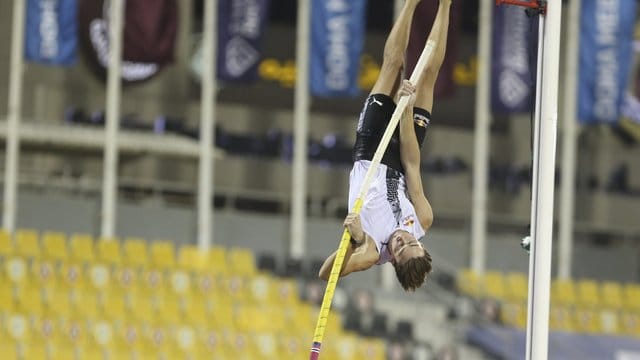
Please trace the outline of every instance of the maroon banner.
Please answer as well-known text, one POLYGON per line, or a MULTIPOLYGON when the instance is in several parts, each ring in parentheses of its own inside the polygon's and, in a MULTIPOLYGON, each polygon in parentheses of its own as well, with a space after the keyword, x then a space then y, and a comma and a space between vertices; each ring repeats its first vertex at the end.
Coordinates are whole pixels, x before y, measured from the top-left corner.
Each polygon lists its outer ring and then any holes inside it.
MULTIPOLYGON (((123 52, 122 79, 126 82, 137 82, 150 79, 158 73, 163 66, 173 61, 178 22, 177 7, 177 0, 126 0, 125 21, 123 36, 123 52)), ((86 59, 99 78, 105 81, 110 51, 109 42, 110 0, 81 0, 79 10, 79 27, 80 43, 86 59)))
MULTIPOLYGON (((414 13, 407 52, 405 77, 409 78, 415 67, 419 57, 423 50, 436 16, 438 8, 438 1, 421 1, 414 13)), ((446 97, 455 95, 455 86, 453 75, 455 65, 458 39, 459 35, 460 9, 460 1, 454 1, 451 6, 448 39, 445 58, 443 63, 435 86, 434 93, 435 96, 446 97)))

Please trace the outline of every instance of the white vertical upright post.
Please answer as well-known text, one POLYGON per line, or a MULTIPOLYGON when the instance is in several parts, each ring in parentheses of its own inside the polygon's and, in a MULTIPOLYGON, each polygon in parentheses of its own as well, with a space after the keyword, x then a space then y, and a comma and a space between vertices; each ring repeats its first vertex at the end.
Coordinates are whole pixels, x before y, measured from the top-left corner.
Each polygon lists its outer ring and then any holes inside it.
POLYGON ((118 136, 120 117, 121 89, 122 43, 124 8, 124 0, 111 0, 109 14, 109 59, 106 101, 106 122, 103 175, 101 236, 106 239, 115 237, 116 217, 118 162, 118 136))
POLYGON ((541 82, 538 83, 534 148, 532 207, 531 220, 532 236, 529 279, 529 296, 527 330, 526 360, 546 359, 548 355, 548 337, 550 286, 553 226, 555 163, 556 149, 559 74, 562 0, 549 0, 547 6, 547 14, 540 17, 541 35, 540 39, 543 43, 538 59, 541 82))
POLYGON ((475 111, 474 157, 473 178, 473 189, 471 229, 471 245, 470 252, 471 268, 477 273, 484 273, 486 265, 486 254, 488 191, 489 152, 490 130, 490 111, 489 107, 490 89, 491 34, 492 28, 491 23, 494 3, 490 1, 480 1, 480 7, 478 44, 478 75, 476 88, 475 111))
POLYGON ((216 70, 217 32, 217 0, 205 0, 204 13, 203 46, 203 59, 201 101, 200 150, 198 189, 198 245, 200 249, 207 250, 213 241, 213 235, 211 229, 211 225, 213 221, 212 200, 213 190, 212 192, 214 170, 213 157, 215 113, 216 70))
POLYGON ((23 73, 23 66, 25 15, 25 0, 14 0, 12 29, 10 75, 9 83, 8 108, 5 167, 3 226, 5 230, 11 232, 15 231, 17 210, 17 185, 19 153, 19 129, 21 118, 23 73))
POLYGON ((294 114, 294 137, 292 179, 291 210, 290 241, 290 254, 292 258, 300 259, 304 254, 306 243, 306 210, 308 153, 307 148, 307 141, 309 117, 309 74, 310 30, 311 23, 310 10, 310 0, 299 0, 298 5, 296 55, 296 74, 294 114))
POLYGON ((581 5, 580 1, 569 1, 569 6, 566 47, 565 83, 564 98, 562 144, 561 195, 560 200, 558 266, 558 278, 567 279, 571 278, 575 198, 576 160, 578 127, 577 122, 577 78, 579 63, 578 55, 580 36, 580 17, 581 5))

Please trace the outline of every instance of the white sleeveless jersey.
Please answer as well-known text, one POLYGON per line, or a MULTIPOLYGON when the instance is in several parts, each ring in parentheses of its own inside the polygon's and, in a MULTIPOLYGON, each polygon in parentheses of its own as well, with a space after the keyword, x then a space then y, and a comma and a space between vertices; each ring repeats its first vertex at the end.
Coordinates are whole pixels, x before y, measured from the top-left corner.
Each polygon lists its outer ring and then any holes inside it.
MULTIPOLYGON (((363 229, 374 241, 380 256, 377 264, 382 264, 391 261, 392 257, 387 247, 391 235, 397 230, 403 230, 412 234, 418 240, 426 234, 421 226, 413 205, 409 199, 407 193, 405 176, 400 172, 381 163, 373 176, 371 184, 364 200, 360 215, 363 229)), ((371 162, 367 160, 359 160, 354 163, 350 176, 349 199, 349 212, 352 212, 355 201, 359 193, 367 171, 371 162)))

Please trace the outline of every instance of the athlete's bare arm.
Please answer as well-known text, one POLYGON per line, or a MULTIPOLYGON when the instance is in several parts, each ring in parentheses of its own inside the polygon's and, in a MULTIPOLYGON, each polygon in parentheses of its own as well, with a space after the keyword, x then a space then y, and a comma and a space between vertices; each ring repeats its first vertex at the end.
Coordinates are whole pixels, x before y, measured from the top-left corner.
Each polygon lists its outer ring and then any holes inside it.
POLYGON ((426 197, 423 189, 420 169, 421 159, 420 150, 415 132, 413 116, 413 107, 416 101, 415 88, 408 80, 404 80, 398 92, 399 97, 405 96, 409 96, 409 102, 403 115, 400 121, 400 150, 401 160, 405 173, 405 177, 410 198, 420 222, 421 225, 425 231, 430 228, 433 221, 433 212, 429 202, 426 197))
MULTIPOLYGON (((349 245, 341 268, 340 277, 345 276, 353 272, 362 271, 372 267, 378 261, 379 257, 376 246, 373 240, 370 236, 363 231, 360 220, 360 215, 353 213, 349 213, 345 219, 344 226, 348 229, 351 236, 359 245, 356 247, 349 245)), ((337 250, 324 261, 319 272, 319 277, 327 282, 329 278, 337 252, 337 250)))

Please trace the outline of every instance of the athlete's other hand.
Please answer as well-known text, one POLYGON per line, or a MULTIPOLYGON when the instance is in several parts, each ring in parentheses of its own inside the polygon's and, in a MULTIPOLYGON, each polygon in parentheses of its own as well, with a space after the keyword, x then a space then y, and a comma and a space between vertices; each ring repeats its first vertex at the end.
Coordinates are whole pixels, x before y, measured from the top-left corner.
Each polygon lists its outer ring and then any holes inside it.
POLYGON ((414 103, 415 105, 416 95, 415 94, 416 90, 415 86, 407 79, 403 80, 399 89, 398 92, 399 97, 401 98, 404 96, 408 96, 408 107, 409 109, 413 109, 414 103))
POLYGON ((364 240, 364 231, 363 231, 359 214, 353 213, 349 213, 346 217, 344 221, 344 225, 347 229, 352 239, 361 244, 364 240))

